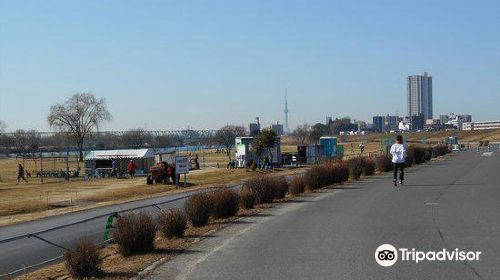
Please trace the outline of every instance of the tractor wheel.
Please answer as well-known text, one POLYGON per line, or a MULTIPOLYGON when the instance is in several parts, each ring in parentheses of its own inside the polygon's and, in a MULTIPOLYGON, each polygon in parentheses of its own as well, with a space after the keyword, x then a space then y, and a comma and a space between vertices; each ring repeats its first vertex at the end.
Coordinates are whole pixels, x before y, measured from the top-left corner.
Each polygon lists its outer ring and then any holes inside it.
POLYGON ((153 179, 151 175, 150 174, 147 178, 147 184, 149 185, 153 184, 153 179))

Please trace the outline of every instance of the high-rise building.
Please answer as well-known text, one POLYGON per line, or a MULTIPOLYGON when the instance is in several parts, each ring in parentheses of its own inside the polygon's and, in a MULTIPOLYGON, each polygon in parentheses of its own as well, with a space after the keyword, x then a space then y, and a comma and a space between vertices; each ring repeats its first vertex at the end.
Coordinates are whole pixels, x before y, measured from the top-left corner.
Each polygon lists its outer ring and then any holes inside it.
POLYGON ((260 120, 258 116, 255 123, 250 123, 249 126, 249 130, 250 136, 258 135, 260 132, 261 127, 260 126, 260 120))
POLYGON ((284 135, 284 128, 282 124, 279 124, 279 122, 275 123, 277 124, 273 124, 271 125, 271 129, 275 132, 277 136, 280 136, 284 135))
POLYGON ((432 77, 428 75, 427 71, 422 74, 424 75, 412 75, 407 78, 407 103, 408 115, 409 117, 422 115, 424 120, 433 118, 432 90, 432 77))
POLYGON ((385 129, 388 131, 394 131, 398 129, 398 118, 397 116, 393 116, 387 115, 385 118, 385 129))
POLYGON ((385 130, 385 120, 384 116, 374 116, 373 119, 373 129, 378 132, 384 132, 385 130))

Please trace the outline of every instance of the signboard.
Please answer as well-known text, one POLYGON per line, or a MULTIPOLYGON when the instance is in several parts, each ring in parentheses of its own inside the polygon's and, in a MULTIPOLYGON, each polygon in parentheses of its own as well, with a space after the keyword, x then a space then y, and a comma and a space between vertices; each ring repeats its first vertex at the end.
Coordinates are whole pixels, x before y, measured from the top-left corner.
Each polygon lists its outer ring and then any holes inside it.
POLYGON ((188 157, 186 156, 177 156, 175 159, 176 173, 179 174, 184 174, 189 172, 190 166, 190 161, 188 157))

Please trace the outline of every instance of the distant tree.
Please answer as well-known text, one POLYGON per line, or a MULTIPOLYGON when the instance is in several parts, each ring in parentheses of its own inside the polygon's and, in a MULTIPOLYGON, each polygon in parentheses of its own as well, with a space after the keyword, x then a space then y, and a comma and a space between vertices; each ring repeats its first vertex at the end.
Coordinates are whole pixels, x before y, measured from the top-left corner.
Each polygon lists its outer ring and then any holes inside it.
POLYGON ((265 150, 264 144, 263 143, 260 138, 261 137, 256 136, 253 140, 250 148, 251 152, 256 155, 260 159, 262 159, 262 156, 265 150))
POLYGON ((167 135, 160 135, 155 137, 155 146, 164 148, 167 147, 171 147, 175 145, 175 141, 174 137, 167 135))
POLYGON ((300 144, 304 144, 308 137, 310 133, 310 125, 306 123, 302 124, 304 125, 300 125, 292 132, 292 136, 296 137, 296 138, 300 144))
POLYGON ((132 129, 124 133, 122 138, 125 146, 130 148, 137 149, 143 148, 150 145, 149 144, 151 138, 150 134, 142 128, 135 128, 137 129, 132 129))
POLYGON ((309 136, 310 141, 316 144, 319 143, 320 137, 324 135, 322 133, 321 131, 317 129, 312 129, 309 136))
POLYGON ((273 157, 272 150, 276 145, 276 139, 277 135, 274 130, 270 129, 263 129, 259 135, 259 136, 255 137, 252 143, 251 151, 257 155, 258 155, 261 160, 264 151, 267 151, 268 156, 270 157, 270 161, 273 162, 273 157))
POLYGON ((40 134, 35 130, 30 130, 26 131, 21 129, 15 131, 13 135, 16 150, 18 155, 22 156, 24 158, 31 158, 35 156, 39 152, 40 148, 41 140, 40 134))
POLYGON ((327 125, 320 123, 316 123, 312 128, 309 134, 309 140, 314 143, 316 144, 319 143, 319 140, 321 136, 329 134, 328 127, 327 125))
POLYGON ((246 135, 246 131, 244 127, 243 126, 227 125, 218 130, 215 136, 215 142, 219 145, 224 147, 225 152, 229 159, 230 161, 231 159, 231 151, 235 144, 235 141, 236 137, 244 136, 246 135))
POLYGON ((340 131, 353 131, 358 130, 358 125, 353 123, 351 123, 351 119, 349 117, 345 117, 341 119, 336 119, 332 122, 329 125, 329 130, 330 134, 335 135, 339 134, 340 131))
POLYGON ((270 158, 271 162, 273 162, 273 157, 272 150, 276 145, 276 139, 277 135, 275 131, 271 129, 263 129, 260 134, 259 137, 263 143, 265 149, 267 149, 268 154, 270 158))
POLYGON ((88 134, 99 127, 102 123, 112 119, 111 115, 108 110, 104 98, 97 98, 91 93, 77 93, 72 96, 62 104, 58 103, 50 107, 50 112, 47 119, 49 125, 71 134, 76 144, 79 154, 79 161, 83 161, 83 155, 84 141, 88 134))
POLYGON ((347 117, 343 117, 340 119, 342 123, 346 126, 349 126, 351 123, 351 118, 346 116, 347 117))
POLYGON ((345 125, 341 120, 337 119, 330 124, 329 129, 330 127, 330 132, 332 135, 336 135, 339 134, 340 131, 344 131, 346 126, 345 125))
POLYGON ((9 135, 4 134, 7 128, 7 126, 4 122, 0 120, 0 153, 7 155, 10 153, 10 148, 13 144, 13 140, 12 137, 8 136, 9 135))

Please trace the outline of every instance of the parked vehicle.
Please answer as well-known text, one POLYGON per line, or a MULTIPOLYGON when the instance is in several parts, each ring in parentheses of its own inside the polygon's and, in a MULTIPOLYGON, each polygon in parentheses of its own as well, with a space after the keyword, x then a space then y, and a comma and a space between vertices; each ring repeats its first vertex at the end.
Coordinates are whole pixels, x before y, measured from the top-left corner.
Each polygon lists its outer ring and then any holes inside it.
MULTIPOLYGON (((160 162, 150 168, 150 174, 147 178, 147 184, 153 184, 154 182, 159 183, 163 183, 165 184, 170 183, 175 184, 176 180, 175 164, 169 164, 166 162, 160 162)), ((179 180, 180 175, 177 175, 177 183, 179 180)))

